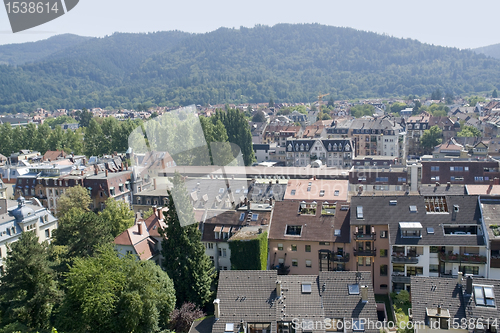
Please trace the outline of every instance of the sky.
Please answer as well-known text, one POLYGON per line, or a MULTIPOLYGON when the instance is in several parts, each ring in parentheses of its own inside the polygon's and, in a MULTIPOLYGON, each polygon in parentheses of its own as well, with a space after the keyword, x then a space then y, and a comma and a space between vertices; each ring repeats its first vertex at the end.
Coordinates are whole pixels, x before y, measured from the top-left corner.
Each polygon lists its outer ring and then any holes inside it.
POLYGON ((426 43, 463 49, 480 47, 500 43, 500 37, 497 20, 488 14, 500 12, 500 1, 484 0, 457 0, 453 1, 445 0, 310 0, 254 0, 250 1, 234 0, 186 0, 182 1, 162 0, 80 0, 76 7, 62 16, 54 20, 22 32, 12 33, 5 9, 0 8, 0 44, 21 43, 45 39, 58 34, 70 33, 85 36, 103 37, 118 32, 147 32, 177 30, 195 33, 204 33, 213 31, 220 27, 238 28, 242 26, 250 28, 258 24, 271 26, 280 23, 317 23, 333 26, 349 27, 360 30, 375 32, 401 38, 411 38, 426 43))

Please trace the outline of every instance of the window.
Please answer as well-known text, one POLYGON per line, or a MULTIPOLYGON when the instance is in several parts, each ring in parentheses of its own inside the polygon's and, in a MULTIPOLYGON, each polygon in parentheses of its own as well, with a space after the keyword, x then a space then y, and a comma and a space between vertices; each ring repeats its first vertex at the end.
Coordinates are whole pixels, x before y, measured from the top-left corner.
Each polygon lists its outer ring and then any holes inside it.
POLYGON ((367 266, 371 266, 371 257, 365 257, 365 265, 367 266))
POLYGON ((278 250, 281 251, 283 250, 283 245, 284 244, 280 243, 278 245, 278 250))
POLYGON ((430 253, 438 253, 439 251, 437 246, 430 246, 430 253))
POLYGON ((213 245, 215 244, 212 243, 207 243, 207 248, 209 249, 213 249, 213 245))
POLYGON ((243 221, 245 217, 245 213, 241 213, 239 219, 240 223, 241 222, 243 221))
POLYGON ((335 190, 334 192, 334 196, 339 196, 339 190, 335 190))
POLYGON ((439 271, 438 269, 439 265, 433 264, 429 264, 429 272, 432 273, 438 273, 439 271))
POLYGON ((474 293, 476 305, 485 306, 495 306, 495 301, 494 297, 493 288, 492 286, 486 286, 474 285, 474 293))
POLYGON ((301 235, 301 232, 302 226, 295 226, 291 225, 293 226, 287 226, 286 231, 286 235, 299 236, 301 235))
POLYGON ((384 290, 388 288, 387 284, 381 284, 380 287, 380 289, 384 290))
POLYGON ((465 274, 463 275, 468 274, 479 275, 479 267, 477 266, 462 266, 462 272, 465 274))
POLYGON ((311 252, 311 245, 305 245, 305 252, 311 252))
POLYGON ((348 284, 348 289, 349 295, 359 295, 360 293, 360 291, 359 284, 350 284, 349 286, 348 284))
POLYGON ((51 230, 47 229, 45 231, 45 236, 46 238, 50 238, 50 231, 51 230))
POLYGON ((302 292, 303 294, 306 293, 310 294, 312 291, 312 284, 310 283, 302 283, 301 288, 302 286, 302 292))
POLYGON ((380 276, 387 276, 388 272, 388 266, 386 265, 381 265, 380 268, 380 276))
POLYGON ((306 267, 312 267, 312 261, 310 260, 305 260, 306 267))
POLYGON ((319 245, 323 245, 326 246, 330 245, 330 242, 319 242, 319 245))
POLYGON ((296 259, 292 259, 292 265, 293 267, 297 267, 298 265, 298 260, 296 259))
POLYGON ((257 221, 258 217, 258 214, 252 214, 252 216, 251 220, 253 221, 257 221))
POLYGON ((398 177, 398 182, 406 182, 406 177, 398 177))
POLYGON ((324 190, 320 190, 320 197, 323 197, 325 193, 325 191, 324 190))
POLYGON ((439 171, 439 166, 431 166, 431 171, 439 171))
POLYGON ((364 258, 362 257, 358 257, 358 266, 364 266, 364 258))
POLYGON ((388 182, 388 177, 376 177, 376 182, 388 182))
POLYGON ((483 177, 476 176, 475 178, 474 176, 474 180, 477 181, 483 181, 483 177))
POLYGON ((386 249, 381 249, 380 252, 380 257, 387 257, 388 253, 388 250, 386 249))
POLYGON ((382 230, 380 233, 380 238, 387 238, 387 230, 382 230))
POLYGON ((296 244, 292 244, 291 247, 291 251, 297 251, 297 245, 296 244))
POLYGON ((227 253, 226 254, 226 250, 224 247, 222 250, 222 257, 226 257, 227 253))

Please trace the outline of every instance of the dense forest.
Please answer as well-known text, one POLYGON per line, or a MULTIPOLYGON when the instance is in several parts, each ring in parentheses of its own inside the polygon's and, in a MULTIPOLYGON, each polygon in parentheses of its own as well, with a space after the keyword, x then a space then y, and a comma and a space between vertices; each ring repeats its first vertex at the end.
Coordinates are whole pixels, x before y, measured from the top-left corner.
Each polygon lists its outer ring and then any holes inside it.
POLYGON ((426 96, 436 89, 456 95, 469 94, 500 89, 500 61, 472 51, 428 45, 409 39, 402 39, 352 29, 310 24, 280 24, 272 27, 264 26, 235 29, 222 28, 206 34, 189 34, 177 31, 146 34, 116 34, 102 38, 94 38, 57 52, 40 61, 16 67, 0 65, 0 112, 32 111, 36 106, 48 109, 95 107, 134 108, 139 104, 160 105, 173 105, 266 102, 271 98, 276 102, 310 102, 315 100, 319 92, 328 93, 335 99, 346 98, 385 97, 409 95, 426 96))
POLYGON ((474 49, 472 50, 477 53, 482 54, 489 56, 493 58, 500 59, 500 44, 496 44, 492 45, 481 47, 474 49))

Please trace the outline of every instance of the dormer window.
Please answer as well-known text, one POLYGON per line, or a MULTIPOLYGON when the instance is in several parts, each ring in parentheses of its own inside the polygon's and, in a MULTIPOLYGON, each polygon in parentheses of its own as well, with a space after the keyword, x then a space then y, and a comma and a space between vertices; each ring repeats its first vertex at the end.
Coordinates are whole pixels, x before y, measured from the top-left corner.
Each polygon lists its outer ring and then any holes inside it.
POLYGON ((422 226, 420 222, 399 222, 399 226, 401 230, 401 237, 415 237, 420 238, 422 234, 422 226))

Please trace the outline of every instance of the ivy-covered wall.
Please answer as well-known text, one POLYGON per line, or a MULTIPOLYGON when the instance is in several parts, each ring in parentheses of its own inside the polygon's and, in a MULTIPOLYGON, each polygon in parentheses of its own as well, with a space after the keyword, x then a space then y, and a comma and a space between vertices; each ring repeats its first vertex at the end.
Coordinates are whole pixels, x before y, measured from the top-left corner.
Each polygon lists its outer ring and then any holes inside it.
POLYGON ((229 244, 231 254, 230 257, 232 270, 266 270, 267 264, 268 249, 267 240, 267 232, 264 232, 256 238, 251 240, 238 240, 230 241, 229 244))

